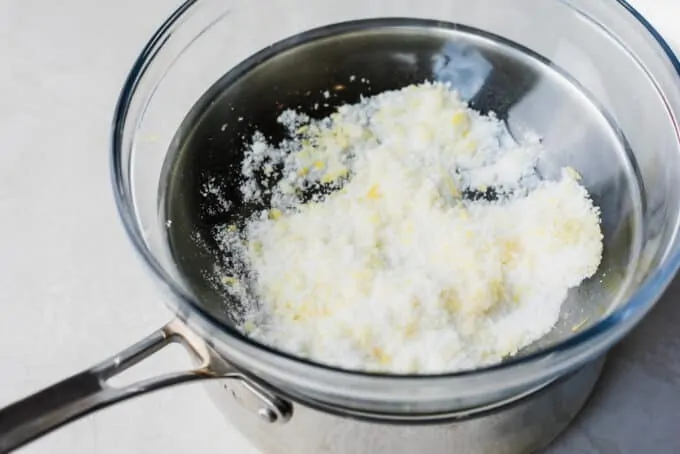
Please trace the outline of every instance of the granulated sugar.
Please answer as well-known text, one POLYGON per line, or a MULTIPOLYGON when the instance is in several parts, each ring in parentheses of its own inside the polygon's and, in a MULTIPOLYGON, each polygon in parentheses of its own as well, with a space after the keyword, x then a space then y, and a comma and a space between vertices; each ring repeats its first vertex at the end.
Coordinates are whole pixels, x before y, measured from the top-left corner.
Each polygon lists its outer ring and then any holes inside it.
POLYGON ((367 98, 318 122, 288 110, 279 120, 289 128, 291 139, 276 145, 268 144, 262 135, 256 135, 243 164, 243 195, 250 200, 271 199, 271 210, 251 217, 242 233, 226 229, 223 244, 240 248, 251 273, 257 304, 242 327, 248 335, 290 353, 345 368, 402 373, 433 373, 466 369, 497 362, 544 336, 555 324, 568 291, 596 272, 603 252, 598 208, 594 207, 575 170, 566 168, 557 181, 541 181, 533 168, 544 149, 536 139, 516 143, 499 120, 470 110, 447 85, 421 84, 367 98), (279 180, 269 185, 254 178, 260 169, 279 180), (324 187, 310 201, 308 193, 324 187))

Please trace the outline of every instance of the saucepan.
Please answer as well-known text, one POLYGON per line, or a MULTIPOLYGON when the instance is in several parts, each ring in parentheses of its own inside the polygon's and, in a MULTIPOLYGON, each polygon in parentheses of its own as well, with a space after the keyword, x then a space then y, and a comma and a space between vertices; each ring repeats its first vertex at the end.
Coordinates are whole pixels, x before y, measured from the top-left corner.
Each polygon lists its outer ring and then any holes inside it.
POLYGON ((424 450, 433 453, 523 453, 542 448, 564 429, 585 402, 599 374, 606 352, 650 311, 680 267, 678 239, 680 176, 680 63, 654 28, 624 0, 479 0, 475 2, 432 0, 376 0, 371 2, 322 0, 189 0, 162 24, 138 57, 121 92, 113 123, 111 161, 115 202, 130 239, 176 319, 137 344, 106 361, 0 411, 0 452, 8 452, 78 417, 121 400, 180 383, 205 381, 235 426, 266 453, 409 453, 424 450), (340 105, 373 94, 428 80, 450 82, 475 109, 495 112, 513 135, 526 126, 540 135, 556 166, 570 165, 582 173, 582 181, 601 210, 605 252, 598 274, 570 293, 555 327, 546 337, 500 363, 476 369, 429 375, 403 375, 347 370, 299 358, 246 337, 234 326, 240 303, 219 291, 209 278, 210 270, 225 265, 209 233, 236 212, 247 209, 237 191, 245 140, 257 129, 272 137, 281 134, 275 119, 286 107, 326 115, 340 105), (182 342, 196 358, 197 368, 118 388, 107 381, 172 342, 182 342), (205 182, 213 182, 217 190, 205 192, 205 182))

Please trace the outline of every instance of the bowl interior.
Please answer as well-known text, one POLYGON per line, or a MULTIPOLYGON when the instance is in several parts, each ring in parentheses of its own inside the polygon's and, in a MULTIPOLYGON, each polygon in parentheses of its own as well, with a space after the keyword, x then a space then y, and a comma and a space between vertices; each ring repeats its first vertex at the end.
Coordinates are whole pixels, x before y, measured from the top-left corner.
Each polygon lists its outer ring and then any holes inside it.
POLYGON ((631 152, 615 124, 582 87, 547 60, 498 36, 463 26, 425 20, 391 19, 350 22, 313 30, 278 43, 244 61, 209 88, 183 121, 166 159, 161 186, 163 216, 168 222, 167 237, 179 274, 206 310, 228 325, 242 317, 241 303, 228 296, 213 278, 215 270, 233 267, 232 258, 220 251, 212 233, 216 226, 242 222, 253 210, 267 208, 245 203, 239 190, 241 164, 245 147, 255 131, 261 131, 275 143, 284 138, 284 130, 275 120, 284 109, 292 108, 318 119, 326 116, 341 104, 357 102, 361 97, 425 81, 449 81, 476 110, 497 113, 517 138, 523 130, 533 130, 541 136, 548 152, 539 164, 539 171, 546 179, 557 177, 560 167, 573 166, 580 174, 594 201, 601 210, 605 244, 603 261, 597 275, 569 293, 558 323, 548 335, 519 355, 555 344, 588 327, 626 300, 641 246, 644 191, 631 152), (204 190, 208 183, 218 189, 217 193, 204 190))

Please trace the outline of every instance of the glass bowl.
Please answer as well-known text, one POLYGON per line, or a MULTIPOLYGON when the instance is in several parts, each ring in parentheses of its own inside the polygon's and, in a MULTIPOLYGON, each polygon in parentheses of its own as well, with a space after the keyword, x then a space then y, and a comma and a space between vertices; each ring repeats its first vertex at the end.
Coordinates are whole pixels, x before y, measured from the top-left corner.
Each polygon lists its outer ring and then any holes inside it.
POLYGON ((291 395, 339 407, 387 413, 431 413, 479 407, 538 389, 605 353, 652 308, 677 271, 680 261, 677 239, 680 185, 680 142, 677 118, 680 107, 679 63, 659 34, 627 2, 614 0, 481 0, 474 2, 435 0, 410 1, 250 0, 191 0, 182 5, 159 29, 138 58, 123 89, 114 118, 112 161, 114 192, 120 215, 134 246, 167 293, 165 301, 176 314, 235 365, 291 395), (223 215, 210 216, 198 196, 205 178, 217 177, 227 186, 237 181, 229 173, 243 154, 242 137, 254 126, 270 125, 283 107, 321 102, 320 93, 348 80, 350 74, 371 82, 335 93, 328 108, 359 96, 427 79, 450 81, 480 110, 495 110, 513 132, 528 127, 542 136, 550 157, 539 170, 549 176, 566 164, 577 169, 602 212, 606 251, 599 274, 569 295, 556 328, 542 340, 499 365, 439 375, 393 375, 344 370, 315 363, 272 349, 241 335, 232 322, 224 300, 206 283, 205 272, 216 260, 205 234, 223 215))

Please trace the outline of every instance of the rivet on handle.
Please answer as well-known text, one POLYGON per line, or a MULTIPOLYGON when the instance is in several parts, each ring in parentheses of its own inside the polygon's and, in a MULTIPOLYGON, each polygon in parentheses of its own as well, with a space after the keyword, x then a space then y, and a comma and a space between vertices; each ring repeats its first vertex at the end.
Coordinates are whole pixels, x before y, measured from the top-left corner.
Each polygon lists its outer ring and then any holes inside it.
POLYGON ((230 392, 235 401, 239 403, 243 408, 252 413, 257 415, 263 422, 275 424, 281 424, 287 422, 292 417, 293 411, 292 405, 245 377, 233 376, 225 378, 224 388, 230 392))

